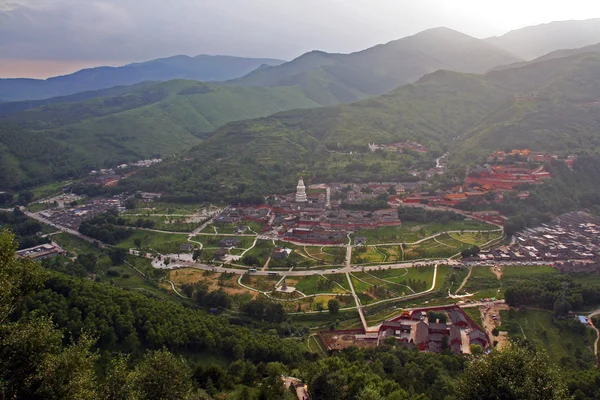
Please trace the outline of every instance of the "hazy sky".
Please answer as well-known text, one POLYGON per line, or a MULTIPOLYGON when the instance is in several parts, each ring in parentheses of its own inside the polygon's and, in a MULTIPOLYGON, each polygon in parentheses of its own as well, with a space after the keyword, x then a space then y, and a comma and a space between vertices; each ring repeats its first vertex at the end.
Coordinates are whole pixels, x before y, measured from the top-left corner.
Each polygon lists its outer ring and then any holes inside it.
POLYGON ((502 1, 470 0, 0 0, 0 76, 46 76, 70 72, 83 67, 102 64, 117 65, 178 54, 217 54, 292 59, 305 52, 316 49, 331 52, 352 52, 419 32, 427 28, 446 26, 477 37, 500 35, 512 29, 558 20, 600 18, 600 0, 506 0, 502 1))

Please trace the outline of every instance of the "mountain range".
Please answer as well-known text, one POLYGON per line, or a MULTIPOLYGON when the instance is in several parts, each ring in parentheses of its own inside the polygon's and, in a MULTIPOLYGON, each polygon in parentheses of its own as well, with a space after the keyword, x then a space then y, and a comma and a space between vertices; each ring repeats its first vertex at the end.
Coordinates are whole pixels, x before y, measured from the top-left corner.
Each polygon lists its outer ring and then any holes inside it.
POLYGON ((353 102, 370 96, 387 93, 401 85, 414 82, 424 75, 442 69, 478 73, 484 72, 507 61, 512 62, 522 61, 517 57, 486 42, 447 28, 436 28, 421 32, 415 35, 370 48, 359 52, 348 54, 333 54, 316 51, 305 54, 287 63, 257 70, 241 78, 226 82, 227 85, 272 87, 277 86, 298 86, 307 97, 325 105, 353 102))
POLYGON ((410 179, 409 169, 433 167, 433 158, 448 150, 452 152, 455 161, 464 164, 470 160, 476 160, 494 150, 509 148, 528 147, 534 150, 581 153, 600 149, 600 123, 597 118, 600 95, 600 54, 587 53, 569 57, 549 60, 514 69, 492 72, 482 75, 440 71, 427 75, 414 84, 405 85, 385 95, 368 99, 352 104, 306 110, 289 111, 258 119, 227 124, 200 145, 183 154, 180 158, 142 172, 126 182, 123 187, 199 196, 199 199, 233 198, 290 189, 301 174, 310 182, 338 181, 397 180, 410 179), (368 150, 368 143, 394 143, 400 141, 416 141, 429 149, 429 155, 372 152, 368 150))
POLYGON ((33 79, 0 79, 0 102, 44 99, 59 96, 65 96, 80 92, 98 90, 123 85, 130 85, 146 81, 166 81, 176 79, 182 79, 212 82, 228 80, 242 76, 265 65, 279 65, 285 61, 272 59, 201 55, 194 57, 180 55, 172 57, 159 59, 146 62, 130 64, 120 67, 101 67, 85 69, 68 75, 50 78, 45 80, 33 79))
MULTIPOLYGON (((572 66, 565 59, 592 59, 597 46, 556 51, 528 63, 484 41, 442 27, 352 54, 308 53, 290 62, 268 67, 264 66, 238 79, 211 84, 187 80, 172 80, 163 83, 147 82, 83 92, 60 97, 0 104, 0 189, 29 187, 54 180, 81 175, 88 170, 154 156, 166 157, 194 148, 187 157, 204 160, 195 166, 204 178, 196 187, 215 184, 212 175, 250 182, 255 178, 269 181, 269 187, 281 187, 291 183, 290 177, 303 169, 322 180, 340 177, 362 179, 377 176, 404 176, 412 166, 426 167, 432 160, 426 157, 402 157, 392 162, 379 160, 372 154, 362 154, 362 161, 349 166, 343 158, 351 152, 363 152, 367 142, 389 143, 400 140, 415 140, 428 147, 431 155, 440 155, 454 145, 454 138, 463 137, 465 147, 477 152, 505 142, 496 137, 503 134, 527 145, 528 141, 549 147, 543 136, 522 135, 500 127, 516 125, 510 118, 529 115, 526 107, 536 107, 536 118, 542 120, 550 105, 542 99, 553 98, 555 116, 567 109, 574 114, 563 119, 574 125, 580 117, 588 131, 596 127, 582 104, 595 103, 594 94, 582 86, 580 104, 560 102, 563 90, 556 90, 558 98, 551 97, 544 90, 556 86, 548 77, 548 70, 556 82, 564 82, 572 66), (491 69, 501 69, 482 75, 476 75, 491 69), (489 124, 477 128, 482 120, 489 124)), ((576 78, 585 86, 595 72, 579 67, 575 70, 583 76, 572 76, 567 92, 575 90, 576 78)), ((185 191, 187 183, 177 184, 181 177, 175 176, 168 187, 177 191, 185 191)), ((583 142, 592 146, 596 144, 587 136, 583 142)), ((540 129, 551 129, 545 119, 540 129)))

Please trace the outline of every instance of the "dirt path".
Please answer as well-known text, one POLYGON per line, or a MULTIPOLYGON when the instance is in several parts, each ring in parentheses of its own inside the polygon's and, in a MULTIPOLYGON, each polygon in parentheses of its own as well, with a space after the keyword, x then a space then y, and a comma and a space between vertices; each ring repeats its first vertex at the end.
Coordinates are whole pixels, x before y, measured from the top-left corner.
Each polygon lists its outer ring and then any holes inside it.
POLYGON ((504 304, 491 304, 489 310, 485 311, 485 309, 479 309, 482 313, 482 323, 484 328, 492 340, 498 341, 497 349, 501 349, 508 344, 509 340, 506 332, 501 332, 498 337, 493 336, 492 332, 495 328, 499 330, 502 324, 500 315, 500 311, 509 309, 508 305, 504 304), (497 320, 493 320, 493 315, 497 315, 497 320))
POLYGON ((496 267, 490 267, 489 270, 496 276, 498 280, 501 280, 503 273, 502 267, 498 267, 494 266, 496 267))
POLYGON ((270 255, 267 260, 262 269, 262 271, 266 271, 266 270, 268 267, 269 263, 271 259, 270 255))
POLYGON ((596 316, 600 315, 600 309, 592 312, 588 317, 588 318, 592 324, 592 328, 596 331, 597 335, 597 339, 594 344, 594 352, 597 358, 598 358, 598 349, 600 342, 600 330, 593 324, 592 319, 595 315, 596 316))
POLYGON ((467 276, 465 278, 460 286, 455 292, 455 294, 458 294, 464 287, 467 283, 468 279, 471 277, 472 271, 472 267, 473 266, 469 267, 469 271, 467 276))

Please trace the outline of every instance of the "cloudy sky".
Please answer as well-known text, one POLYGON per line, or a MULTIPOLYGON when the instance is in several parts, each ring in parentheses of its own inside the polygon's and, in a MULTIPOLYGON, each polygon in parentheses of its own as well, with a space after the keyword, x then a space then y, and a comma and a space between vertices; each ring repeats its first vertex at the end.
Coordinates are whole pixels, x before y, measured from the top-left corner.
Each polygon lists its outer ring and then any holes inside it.
POLYGON ((558 20, 600 18, 600 0, 506 0, 502 1, 472 0, 90 0, 0 0, 0 77, 28 76, 42 77, 71 72, 86 66, 122 64, 179 54, 220 54, 255 57, 271 57, 289 60, 305 52, 316 49, 331 52, 352 52, 419 32, 427 28, 446 26, 477 37, 500 35, 512 29, 558 20))

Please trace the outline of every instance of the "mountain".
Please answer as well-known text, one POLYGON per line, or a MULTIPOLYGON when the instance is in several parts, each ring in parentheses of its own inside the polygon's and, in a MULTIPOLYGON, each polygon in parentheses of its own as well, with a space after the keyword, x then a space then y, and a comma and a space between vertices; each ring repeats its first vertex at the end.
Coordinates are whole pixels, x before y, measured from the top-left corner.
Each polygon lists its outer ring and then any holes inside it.
POLYGON ((116 96, 91 98, 82 102, 52 104, 0 118, 0 188, 29 186, 85 173, 90 170, 155 156, 163 157, 175 154, 199 144, 207 133, 231 121, 254 118, 298 107, 317 107, 317 103, 305 97, 297 89, 288 87, 266 88, 223 87, 194 81, 175 80, 163 83, 147 83, 138 85, 122 95, 115 89, 116 96))
POLYGON ((484 40, 489 43, 527 60, 531 60, 560 49, 566 49, 579 48, 597 43, 600 37, 600 17, 599 19, 562 21, 527 27, 511 31, 500 37, 492 37, 484 40))
POLYGON ((130 85, 146 81, 166 81, 176 79, 182 79, 212 82, 228 80, 245 75, 252 71, 265 65, 278 65, 284 62, 283 60, 200 55, 195 57, 181 55, 172 57, 159 59, 141 63, 136 63, 118 67, 101 67, 86 69, 68 75, 50 78, 45 80, 31 79, 0 79, 0 102, 43 99, 123 85, 130 85))
POLYGON ((491 73, 489 77, 504 76, 514 71, 520 71, 538 74, 546 72, 544 80, 534 79, 534 83, 524 84, 520 95, 511 99, 483 119, 463 136, 461 154, 482 154, 494 149, 517 148, 527 148, 540 151, 569 152, 587 152, 600 150, 600 121, 597 114, 600 109, 600 53, 585 53, 579 55, 539 62, 520 69, 491 73), (556 66, 562 66, 557 71, 556 66))
POLYGON ((539 62, 545 61, 557 58, 567 57, 579 54, 590 53, 600 53, 600 43, 592 45, 576 49, 567 49, 557 50, 528 62, 523 62, 500 66, 495 67, 490 71, 502 70, 521 67, 539 62))
POLYGON ((257 70, 241 78, 229 81, 224 84, 235 86, 297 86, 310 98, 322 104, 329 105, 352 102, 374 95, 384 94, 404 84, 411 83, 425 75, 440 69, 477 73, 482 73, 497 65, 521 61, 509 53, 483 41, 447 28, 435 28, 408 37, 351 54, 331 54, 315 50, 287 63, 257 70))
POLYGON ((511 147, 529 147, 535 150, 582 151, 600 148, 600 124, 597 119, 598 101, 600 97, 600 54, 583 54, 534 64, 521 68, 478 75, 446 71, 438 71, 424 77, 414 84, 402 86, 388 94, 351 104, 316 109, 288 111, 264 118, 227 124, 199 146, 195 147, 178 158, 141 172, 123 184, 123 188, 175 193, 196 200, 233 199, 292 189, 298 176, 302 175, 310 182, 383 181, 412 180, 409 170, 430 168, 435 165, 434 159, 450 149, 456 161, 463 164, 491 151, 511 147), (400 141, 416 141, 428 148, 427 154, 415 153, 370 152, 368 143, 390 144, 400 141))

